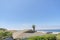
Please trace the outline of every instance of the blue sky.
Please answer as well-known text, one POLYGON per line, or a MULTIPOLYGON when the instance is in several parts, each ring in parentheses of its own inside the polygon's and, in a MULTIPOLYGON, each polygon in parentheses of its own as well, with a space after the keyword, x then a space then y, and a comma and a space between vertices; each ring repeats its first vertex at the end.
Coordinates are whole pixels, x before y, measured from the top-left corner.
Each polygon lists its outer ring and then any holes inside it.
POLYGON ((54 29, 58 28, 59 30, 60 26, 60 0, 0 0, 0 26, 1 28, 14 29, 26 29, 31 28, 31 25, 35 24, 37 29, 54 29))

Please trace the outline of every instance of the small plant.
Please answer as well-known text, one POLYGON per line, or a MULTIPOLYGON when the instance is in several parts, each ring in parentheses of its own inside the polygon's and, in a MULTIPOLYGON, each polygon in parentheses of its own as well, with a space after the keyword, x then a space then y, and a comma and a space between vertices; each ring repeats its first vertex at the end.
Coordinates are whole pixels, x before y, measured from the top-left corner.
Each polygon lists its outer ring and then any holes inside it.
POLYGON ((4 39, 5 38, 13 36, 12 35, 12 33, 10 32, 5 31, 1 31, 0 34, 0 39, 4 39))
POLYGON ((28 40, 56 40, 56 35, 50 34, 46 34, 48 35, 38 36, 28 38, 28 40))

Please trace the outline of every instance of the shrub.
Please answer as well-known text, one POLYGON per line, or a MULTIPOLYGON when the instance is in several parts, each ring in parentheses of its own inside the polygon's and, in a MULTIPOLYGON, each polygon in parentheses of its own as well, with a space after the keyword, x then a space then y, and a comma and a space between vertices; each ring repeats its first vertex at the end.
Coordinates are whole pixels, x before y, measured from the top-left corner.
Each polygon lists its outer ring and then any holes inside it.
POLYGON ((0 28, 0 31, 6 31, 8 29, 0 28))
POLYGON ((48 35, 38 36, 28 38, 28 40, 56 40, 56 35, 50 34, 46 34, 48 35))
POLYGON ((60 40, 60 33, 56 36, 57 40, 60 40))
POLYGON ((12 33, 11 32, 1 31, 0 34, 0 39, 3 39, 7 37, 11 37, 12 35, 12 33))

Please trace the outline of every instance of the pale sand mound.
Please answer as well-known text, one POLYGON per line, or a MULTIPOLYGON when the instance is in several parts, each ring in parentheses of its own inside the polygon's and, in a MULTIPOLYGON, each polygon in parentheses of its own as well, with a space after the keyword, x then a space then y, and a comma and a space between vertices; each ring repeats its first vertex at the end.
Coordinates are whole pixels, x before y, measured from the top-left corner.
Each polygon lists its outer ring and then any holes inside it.
POLYGON ((46 34, 41 32, 29 33, 24 33, 26 30, 22 31, 15 32, 13 33, 13 37, 14 39, 19 38, 27 38, 33 36, 40 36, 46 34))

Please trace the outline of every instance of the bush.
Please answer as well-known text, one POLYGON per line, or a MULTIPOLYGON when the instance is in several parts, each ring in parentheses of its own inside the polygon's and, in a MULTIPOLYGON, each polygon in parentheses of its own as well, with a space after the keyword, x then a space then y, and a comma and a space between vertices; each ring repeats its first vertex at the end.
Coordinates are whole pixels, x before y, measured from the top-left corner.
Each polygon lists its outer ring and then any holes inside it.
POLYGON ((60 33, 56 36, 57 40, 60 40, 60 33))
POLYGON ((28 40, 56 40, 56 35, 50 34, 46 34, 48 35, 38 36, 28 38, 28 40))
POLYGON ((12 33, 10 32, 5 31, 1 31, 0 34, 0 39, 3 39, 7 37, 11 37, 12 35, 12 33))
POLYGON ((0 31, 6 31, 8 29, 0 28, 0 31))

